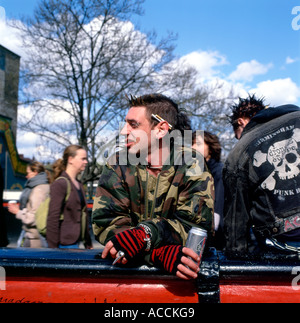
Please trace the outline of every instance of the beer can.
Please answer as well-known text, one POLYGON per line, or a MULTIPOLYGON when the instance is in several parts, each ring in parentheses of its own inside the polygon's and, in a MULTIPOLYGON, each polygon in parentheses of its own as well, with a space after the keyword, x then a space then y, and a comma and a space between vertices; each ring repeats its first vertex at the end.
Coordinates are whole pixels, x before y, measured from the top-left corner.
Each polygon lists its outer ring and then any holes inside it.
POLYGON ((199 265, 201 264, 203 253, 204 251, 207 238, 207 231, 196 227, 193 227, 189 232, 188 238, 187 240, 186 247, 191 249, 200 257, 200 261, 199 265))

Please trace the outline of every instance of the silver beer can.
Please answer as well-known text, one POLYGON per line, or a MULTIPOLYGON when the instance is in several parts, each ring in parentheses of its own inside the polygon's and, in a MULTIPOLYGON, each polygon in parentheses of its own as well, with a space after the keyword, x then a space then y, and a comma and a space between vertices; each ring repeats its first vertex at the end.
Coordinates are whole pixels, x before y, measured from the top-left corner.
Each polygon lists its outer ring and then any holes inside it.
POLYGON ((200 261, 199 265, 201 264, 203 253, 204 251, 207 238, 207 231, 196 227, 193 227, 189 232, 188 238, 187 240, 186 247, 191 249, 200 257, 200 261))

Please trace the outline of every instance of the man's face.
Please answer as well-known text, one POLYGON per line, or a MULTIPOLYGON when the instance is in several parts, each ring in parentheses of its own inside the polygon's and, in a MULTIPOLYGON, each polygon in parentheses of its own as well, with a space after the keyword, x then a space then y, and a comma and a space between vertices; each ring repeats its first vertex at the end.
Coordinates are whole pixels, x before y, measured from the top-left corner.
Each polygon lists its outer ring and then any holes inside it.
POLYGON ((236 139, 240 140, 242 136, 243 132, 245 128, 248 124, 250 122, 250 118, 239 118, 237 122, 238 123, 238 127, 234 130, 236 139))
POLYGON ((241 137, 243 132, 244 128, 241 127, 241 126, 237 126, 239 127, 234 130, 235 134, 235 138, 238 140, 240 140, 241 137))
POLYGON ((150 153, 151 143, 151 132, 152 128, 150 123, 146 114, 146 107, 134 107, 129 110, 127 115, 125 119, 126 124, 122 130, 121 135, 125 136, 125 145, 127 149, 130 154, 145 153, 147 154, 150 153))

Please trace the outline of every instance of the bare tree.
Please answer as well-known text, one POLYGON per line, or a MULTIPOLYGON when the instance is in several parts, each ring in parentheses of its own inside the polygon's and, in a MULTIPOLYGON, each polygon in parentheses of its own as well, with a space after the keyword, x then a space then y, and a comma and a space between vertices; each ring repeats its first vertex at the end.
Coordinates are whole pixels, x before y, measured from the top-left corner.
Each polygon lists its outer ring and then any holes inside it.
POLYGON ((235 144, 236 143, 228 117, 231 112, 229 108, 231 104, 237 97, 232 88, 227 88, 228 86, 223 82, 216 80, 214 82, 203 84, 199 87, 195 88, 192 93, 188 90, 186 94, 184 93, 178 98, 178 102, 183 106, 184 106, 192 120, 193 129, 208 131, 218 136, 222 145, 224 157, 225 157, 235 144))
POLYGON ((137 95, 152 92, 160 92, 169 93, 186 107, 193 117, 210 101, 201 96, 209 89, 197 90, 196 81, 197 72, 192 68, 172 64, 174 47, 176 36, 170 33, 165 39, 158 40, 155 32, 145 34, 136 29, 130 21, 134 16, 143 14, 142 6, 145 0, 41 0, 34 13, 33 17, 15 25, 21 32, 26 55, 23 59, 21 75, 22 89, 22 103, 26 108, 27 113, 18 120, 21 129, 39 134, 51 149, 54 156, 56 151, 61 154, 64 147, 78 142, 87 149, 89 157, 89 165, 83 177, 84 182, 92 180, 98 176, 102 169, 97 160, 101 148, 105 149, 108 142, 115 139, 109 132, 119 129, 119 122, 123 120, 127 109, 126 93, 137 95))
MULTIPOLYGON (((116 129, 118 123, 124 116, 126 106, 125 93, 140 93, 163 88, 157 82, 157 72, 172 59, 174 36, 170 34, 167 38, 157 41, 155 33, 144 34, 135 29, 129 19, 134 15, 142 15, 142 0, 42 0, 34 13, 34 17, 15 26, 21 30, 26 54, 22 67, 23 103, 31 110, 27 117, 19 121, 22 128, 39 134, 55 147, 60 148, 79 141, 89 152, 90 166, 83 180, 88 181, 98 174, 96 159, 98 147, 97 141, 104 128, 116 129)), ((173 77, 171 72, 167 82, 171 84, 173 77)))

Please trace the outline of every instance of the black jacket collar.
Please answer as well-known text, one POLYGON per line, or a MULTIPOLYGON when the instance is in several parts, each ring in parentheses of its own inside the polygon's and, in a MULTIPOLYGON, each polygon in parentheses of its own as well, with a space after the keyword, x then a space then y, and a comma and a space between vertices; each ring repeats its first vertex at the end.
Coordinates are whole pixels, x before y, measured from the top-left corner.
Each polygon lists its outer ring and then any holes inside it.
POLYGON ((300 111, 299 107, 295 105, 284 105, 274 108, 267 108, 261 111, 253 117, 249 123, 245 128, 243 132, 242 136, 244 135, 252 129, 259 124, 263 124, 287 114, 295 112, 300 111))

